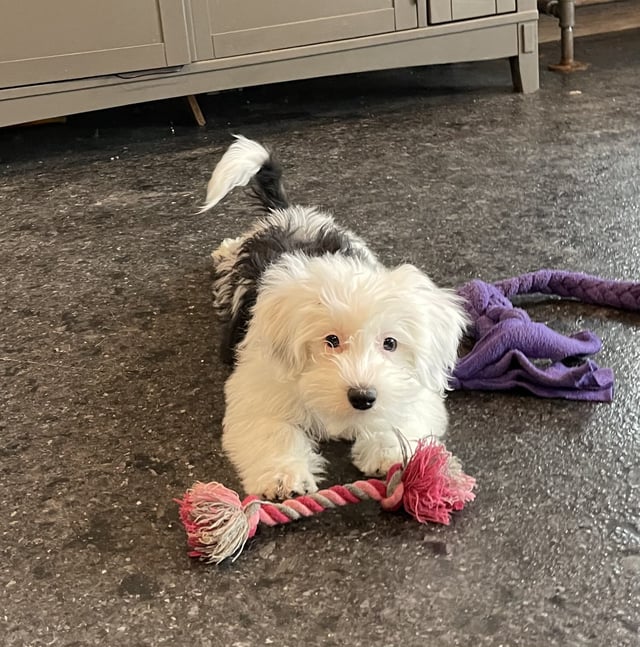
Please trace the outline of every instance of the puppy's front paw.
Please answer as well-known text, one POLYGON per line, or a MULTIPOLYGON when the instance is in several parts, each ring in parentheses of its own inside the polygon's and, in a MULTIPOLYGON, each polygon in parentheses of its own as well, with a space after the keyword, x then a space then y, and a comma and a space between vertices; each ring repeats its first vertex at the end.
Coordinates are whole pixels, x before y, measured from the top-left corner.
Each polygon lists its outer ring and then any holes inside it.
POLYGON ((399 445, 397 448, 389 447, 381 447, 376 450, 364 452, 353 452, 353 464, 367 476, 385 476, 390 468, 395 464, 403 462, 403 456, 399 445))
MULTIPOLYGON (((357 438, 352 449, 352 463, 367 476, 385 476, 390 468, 397 463, 402 463, 405 457, 399 440, 393 432, 374 434, 369 436, 357 438)), ((416 442, 406 440, 405 445, 405 451, 409 458, 415 450, 416 442)))
POLYGON ((289 467, 274 472, 261 478, 253 485, 247 484, 247 491, 255 493, 257 495, 270 500, 282 500, 300 495, 312 493, 318 491, 318 488, 313 474, 305 468, 295 468, 289 467))

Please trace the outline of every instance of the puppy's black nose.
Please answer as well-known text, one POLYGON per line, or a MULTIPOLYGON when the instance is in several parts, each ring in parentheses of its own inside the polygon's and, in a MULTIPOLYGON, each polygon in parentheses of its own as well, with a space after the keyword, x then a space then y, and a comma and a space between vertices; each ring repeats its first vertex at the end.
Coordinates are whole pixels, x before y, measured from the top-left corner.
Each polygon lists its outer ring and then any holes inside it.
POLYGON ((350 388, 348 391, 348 398, 353 408, 360 410, 370 409, 376 401, 377 396, 377 392, 375 388, 350 388))

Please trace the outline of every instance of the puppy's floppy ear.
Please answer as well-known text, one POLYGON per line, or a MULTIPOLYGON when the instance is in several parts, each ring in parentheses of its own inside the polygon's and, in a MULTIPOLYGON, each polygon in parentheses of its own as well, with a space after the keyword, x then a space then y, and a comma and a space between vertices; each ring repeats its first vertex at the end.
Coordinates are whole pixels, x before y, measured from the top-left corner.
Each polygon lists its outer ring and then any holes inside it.
POLYGON ((444 392, 448 387, 448 380, 457 359, 460 340, 468 323, 467 317, 462 305, 462 299, 449 290, 439 288, 423 273, 414 266, 407 264, 394 269, 391 273, 398 289, 398 295, 411 310, 410 320, 407 324, 414 344, 414 363, 418 379, 423 386, 437 392, 444 392))
POLYGON ((253 311, 253 315, 244 345, 260 349, 271 358, 281 363, 287 370, 291 377, 298 375, 303 369, 307 359, 307 344, 309 330, 314 321, 307 316, 314 300, 303 284, 307 273, 304 264, 292 256, 286 264, 282 263, 272 267, 264 274, 253 311))

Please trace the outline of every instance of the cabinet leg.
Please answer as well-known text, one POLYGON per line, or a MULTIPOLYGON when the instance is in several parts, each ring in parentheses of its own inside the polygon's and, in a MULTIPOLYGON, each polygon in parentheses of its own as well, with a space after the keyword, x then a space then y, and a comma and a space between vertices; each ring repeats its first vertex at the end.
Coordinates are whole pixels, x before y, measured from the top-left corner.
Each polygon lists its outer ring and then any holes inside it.
POLYGON ((537 53, 533 54, 522 54, 510 58, 511 73, 514 90, 518 92, 527 93, 536 92, 539 88, 539 65, 537 53))
POLYGON ((511 72, 514 89, 519 92, 530 93, 539 89, 539 74, 538 43, 537 22, 535 23, 526 23, 518 25, 518 55, 510 58, 511 72))
POLYGON ((187 97, 188 103, 196 122, 198 126, 202 127, 206 125, 206 121, 195 96, 196 95, 188 95, 187 97))

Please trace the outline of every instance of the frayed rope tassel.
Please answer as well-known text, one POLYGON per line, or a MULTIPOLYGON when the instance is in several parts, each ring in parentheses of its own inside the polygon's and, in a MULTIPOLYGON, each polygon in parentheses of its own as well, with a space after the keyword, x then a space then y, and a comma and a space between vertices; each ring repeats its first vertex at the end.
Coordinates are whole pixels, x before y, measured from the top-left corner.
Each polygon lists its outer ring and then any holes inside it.
POLYGON ((433 522, 448 525, 452 511, 462 510, 466 502, 474 500, 475 479, 464 473, 458 460, 441 445, 423 440, 405 466, 398 464, 391 467, 384 481, 373 479, 357 481, 351 484, 339 485, 278 503, 263 501, 254 496, 250 496, 241 501, 237 493, 216 482, 204 483, 198 482, 187 492, 182 500, 177 499, 181 520, 185 528, 190 549, 189 556, 217 564, 229 558, 235 562, 248 540, 256 534, 259 523, 269 526, 275 526, 317 514, 327 509, 368 500, 377 500, 385 511, 396 511, 402 507, 420 523, 433 522))

